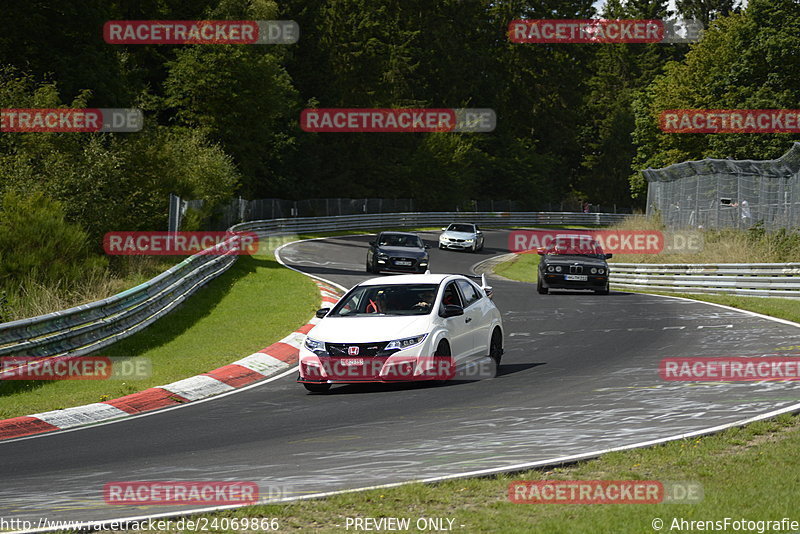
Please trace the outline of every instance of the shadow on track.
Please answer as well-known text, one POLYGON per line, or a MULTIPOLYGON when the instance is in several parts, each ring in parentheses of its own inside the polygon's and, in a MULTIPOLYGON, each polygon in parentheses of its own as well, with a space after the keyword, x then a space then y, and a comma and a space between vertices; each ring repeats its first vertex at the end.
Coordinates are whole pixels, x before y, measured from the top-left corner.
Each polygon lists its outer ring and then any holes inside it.
MULTIPOLYGON (((358 394, 381 393, 403 391, 409 391, 432 388, 452 387, 485 380, 490 378, 481 379, 459 379, 440 381, 432 380, 428 381, 385 383, 372 382, 355 384, 334 384, 330 390, 324 393, 309 393, 309 395, 345 395, 358 394)), ((538 366, 545 365, 545 361, 535 363, 513 364, 501 364, 495 378, 515 374, 538 366)))

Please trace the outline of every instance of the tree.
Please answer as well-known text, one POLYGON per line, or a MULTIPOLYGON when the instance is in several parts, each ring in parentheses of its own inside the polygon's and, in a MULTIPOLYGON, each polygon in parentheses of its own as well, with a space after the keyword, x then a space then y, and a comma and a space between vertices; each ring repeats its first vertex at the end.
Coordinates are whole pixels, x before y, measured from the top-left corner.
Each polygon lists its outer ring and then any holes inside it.
POLYGON ((735 0, 676 0, 676 6, 678 13, 686 19, 692 19, 699 20, 706 29, 709 26, 710 22, 720 17, 724 17, 736 12, 740 11, 740 7, 735 0))
MULTIPOLYGON (((664 75, 659 77, 640 95, 636 107, 636 128, 633 139, 639 144, 634 163, 634 169, 656 168, 681 161, 701 159, 705 157, 744 159, 770 159, 778 157, 788 149, 792 141, 800 139, 797 134, 669 134, 658 131, 658 118, 661 111, 668 109, 795 109, 800 98, 800 44, 796 37, 800 29, 800 4, 789 0, 752 0, 742 13, 719 18, 710 25, 699 42, 692 46, 684 61, 668 65, 664 75)), ((645 181, 637 172, 631 178, 633 192, 641 195, 645 189, 645 181)))

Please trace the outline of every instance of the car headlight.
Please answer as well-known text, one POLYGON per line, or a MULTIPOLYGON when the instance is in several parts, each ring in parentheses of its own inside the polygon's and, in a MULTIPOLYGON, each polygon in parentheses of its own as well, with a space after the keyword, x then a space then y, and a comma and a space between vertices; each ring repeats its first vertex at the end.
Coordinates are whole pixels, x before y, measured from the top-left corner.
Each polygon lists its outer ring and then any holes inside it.
POLYGON ((590 273, 592 274, 596 274, 597 273, 597 269, 593 267, 590 269, 590 273))
POLYGON ((556 266, 555 268, 556 272, 560 273, 561 271, 562 273, 562 267, 560 266, 556 266))
POLYGON ((603 268, 599 268, 598 271, 598 273, 602 275, 603 274, 605 274, 605 269, 603 268))
POLYGON ((428 334, 428 333, 416 336, 407 338, 390 341, 383 350, 403 350, 423 342, 428 334))
POLYGON ((552 266, 548 266, 547 269, 548 272, 554 272, 554 267, 552 266))
POLYGON ((384 260, 388 259, 388 255, 385 253, 379 253, 378 256, 379 259, 383 259, 384 260))
POLYGON ((304 342, 304 346, 309 350, 313 352, 320 351, 325 351, 325 346, 324 342, 318 341, 311 338, 307 336, 304 342))
POLYGON ((466 244, 467 243, 471 243, 474 242, 474 239, 472 238, 468 239, 465 239, 466 244))

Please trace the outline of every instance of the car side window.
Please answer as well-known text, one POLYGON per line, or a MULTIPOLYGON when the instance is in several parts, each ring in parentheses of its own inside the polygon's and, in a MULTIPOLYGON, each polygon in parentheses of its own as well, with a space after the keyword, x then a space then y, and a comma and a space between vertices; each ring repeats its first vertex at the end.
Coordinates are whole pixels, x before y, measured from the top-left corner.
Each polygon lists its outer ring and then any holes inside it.
POLYGON ((453 305, 464 306, 460 295, 456 286, 455 280, 447 284, 444 290, 442 300, 442 305, 453 305))
POLYGON ((459 280, 457 281, 459 288, 460 288, 465 300, 465 308, 470 306, 481 298, 474 285, 469 282, 465 280, 459 280))

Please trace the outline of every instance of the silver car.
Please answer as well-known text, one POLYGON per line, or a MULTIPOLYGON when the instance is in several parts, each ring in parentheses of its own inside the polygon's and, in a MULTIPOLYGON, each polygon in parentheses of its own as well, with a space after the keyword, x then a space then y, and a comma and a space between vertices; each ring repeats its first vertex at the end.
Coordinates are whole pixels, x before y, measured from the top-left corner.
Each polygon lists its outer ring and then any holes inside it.
POLYGON ((483 249, 484 243, 484 237, 482 232, 477 225, 469 223, 454 223, 442 229, 443 233, 439 237, 439 249, 464 250, 475 252, 483 249))

